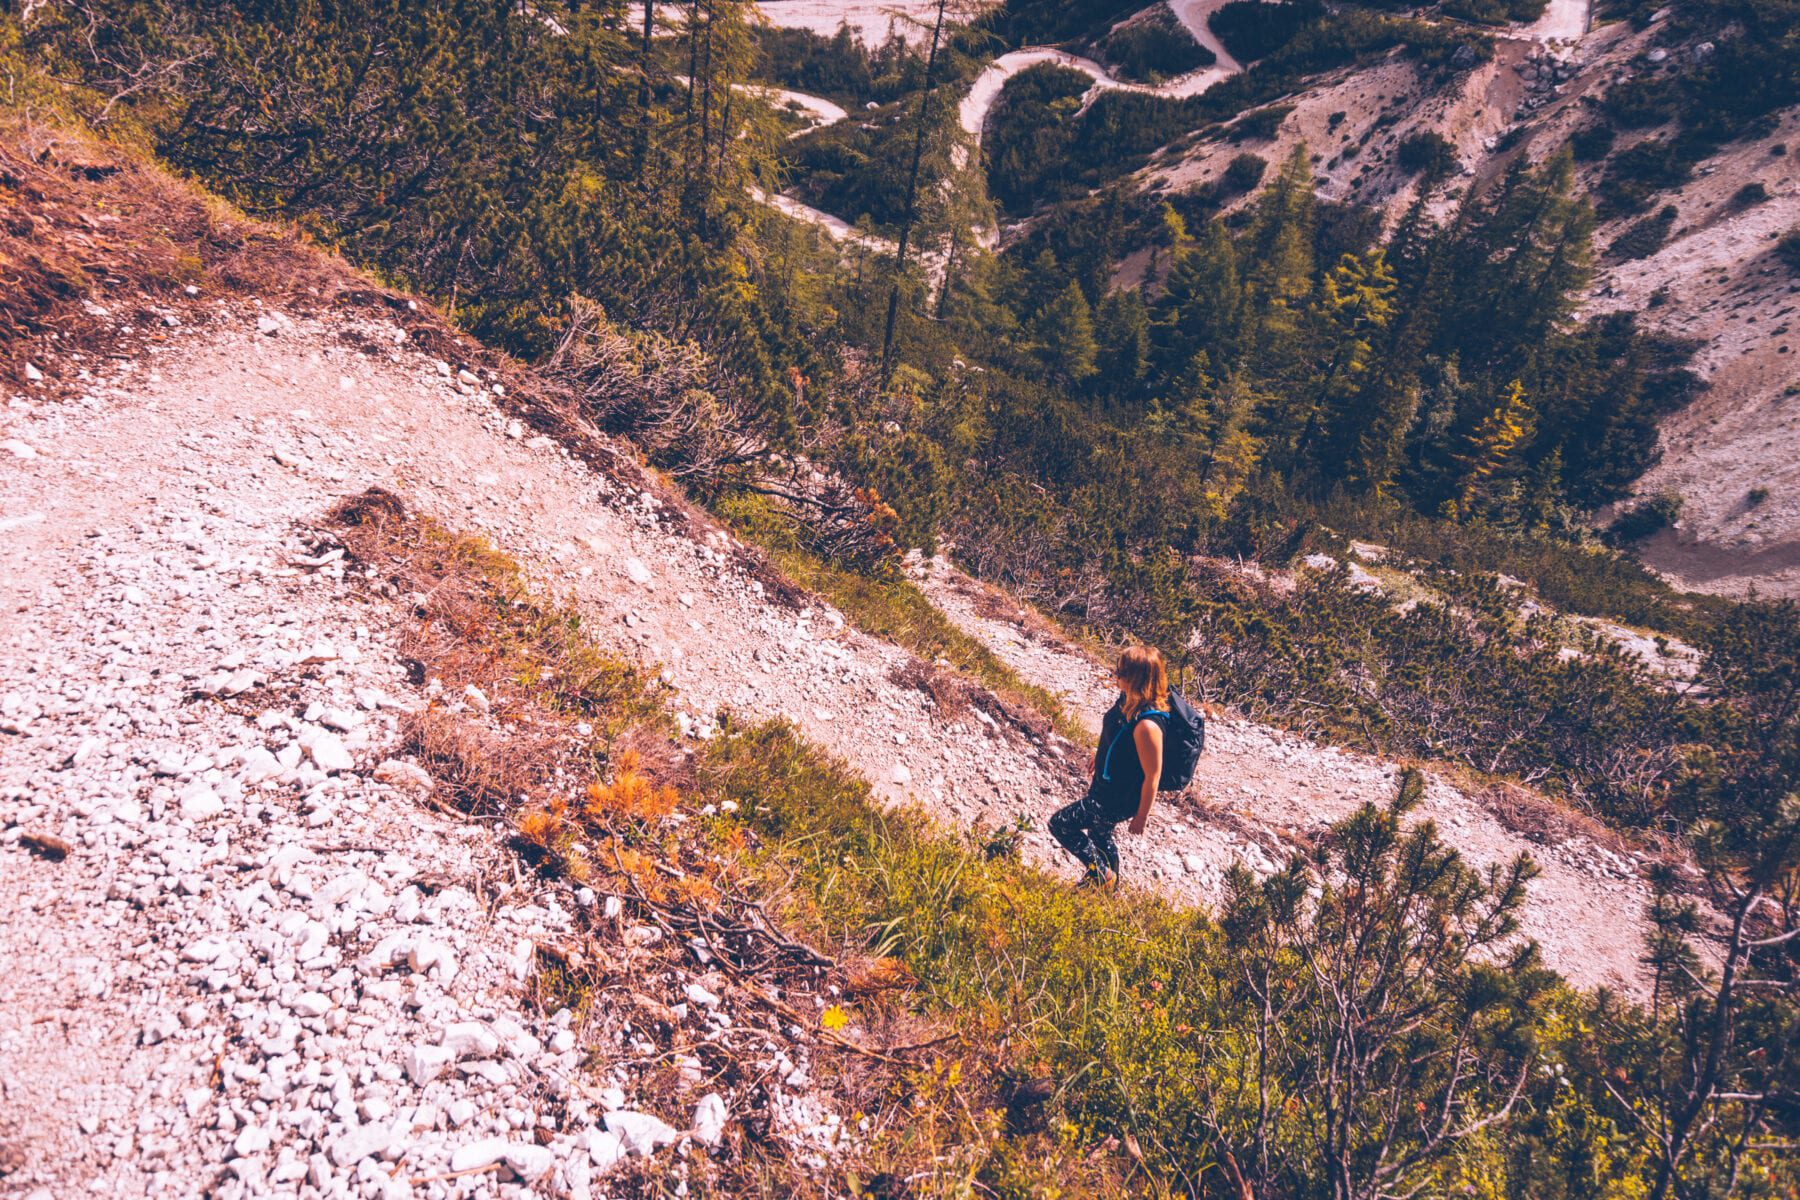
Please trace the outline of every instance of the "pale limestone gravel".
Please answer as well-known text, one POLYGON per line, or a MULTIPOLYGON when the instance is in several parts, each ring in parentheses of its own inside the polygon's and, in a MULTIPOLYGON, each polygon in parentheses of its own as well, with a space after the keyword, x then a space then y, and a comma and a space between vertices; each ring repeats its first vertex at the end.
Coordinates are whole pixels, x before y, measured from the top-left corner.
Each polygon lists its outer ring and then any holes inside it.
MULTIPOLYGON (((395 608, 342 581, 343 562, 298 540, 334 498, 378 481, 430 497, 449 524, 488 529, 522 543, 577 512, 581 538, 615 537, 604 558, 587 543, 537 544, 557 586, 582 584, 612 639, 629 645, 677 621, 696 645, 714 613, 717 553, 657 534, 649 500, 623 495, 539 443, 429 359, 366 357, 341 343, 351 320, 311 323, 223 310, 223 331, 191 334, 60 403, 10 398, 0 425, 0 545, 0 892, 0 1140, 0 1195, 52 1200, 71 1195, 592 1196, 629 1144, 649 1146, 698 1140, 718 1137, 725 1098, 629 1096, 630 1075, 578 1070, 584 1055, 656 1060, 659 1046, 595 1043, 609 1032, 529 1015, 520 995, 535 943, 564 939, 581 896, 520 879, 493 829, 450 822, 420 806, 419 767, 395 760, 399 714, 424 702, 391 642, 395 608), (655 599, 629 627, 600 598, 628 592, 655 599), (59 862, 27 851, 27 838, 61 838, 73 851, 59 862)), ((812 1091, 803 1047, 782 1044, 769 1055, 771 1129, 821 1166, 847 1127, 812 1091)), ((756 600, 750 580, 730 578, 776 633, 745 641, 793 676, 820 715, 845 686, 825 613, 815 634, 756 600)), ((690 1013, 699 1040, 729 1014, 711 1005, 690 1013)))
POLYGON ((341 561, 297 570, 305 550, 286 521, 214 490, 204 473, 166 476, 154 497, 92 489, 80 524, 61 527, 56 500, 83 464, 58 441, 30 479, 8 478, 8 499, 34 494, 51 513, 33 547, 8 546, 15 564, 0 592, 6 619, 0 642, 0 956, 10 967, 0 974, 0 1194, 46 1200, 69 1196, 592 1196, 591 1182, 626 1157, 605 1120, 629 1109, 615 1082, 584 1067, 588 1050, 621 1057, 564 1013, 543 1021, 521 1004, 536 945, 567 940, 579 896, 521 879, 490 828, 451 821, 416 802, 431 781, 416 765, 389 758, 400 712, 423 704, 391 642, 392 608, 343 583, 341 561), (60 861, 26 852, 26 836, 59 838, 71 851, 60 861), (436 1180, 485 1155, 506 1171, 436 1180))

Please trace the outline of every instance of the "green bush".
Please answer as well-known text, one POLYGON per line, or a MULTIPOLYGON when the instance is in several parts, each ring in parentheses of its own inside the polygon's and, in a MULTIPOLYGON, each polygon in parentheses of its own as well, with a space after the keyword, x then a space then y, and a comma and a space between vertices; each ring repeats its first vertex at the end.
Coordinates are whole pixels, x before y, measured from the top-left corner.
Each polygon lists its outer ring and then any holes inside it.
POLYGON ((1218 61, 1212 51, 1196 42, 1166 6, 1157 6, 1114 29, 1094 46, 1096 56, 1122 78, 1155 83, 1213 65, 1218 61))
POLYGON ((1800 226, 1795 226, 1780 237, 1776 242, 1775 251, 1777 258, 1796 272, 1800 272, 1800 226))
POLYGON ((1234 123, 1228 136, 1233 141, 1273 139, 1286 119, 1295 109, 1293 104, 1273 105, 1246 113, 1234 123))
POLYGON ((1589 125, 1571 135, 1569 143, 1576 161, 1586 162, 1603 160, 1613 147, 1616 137, 1614 130, 1607 124, 1589 125))
POLYGON ((1541 17, 1549 0, 1445 0, 1442 10, 1449 15, 1482 24, 1495 25, 1532 22, 1541 17))
MULTIPOLYGON (((1558 991, 1529 948, 1508 950, 1500 963, 1479 962, 1488 945, 1507 935, 1531 869, 1524 863, 1486 877, 1457 861, 1428 823, 1402 832, 1399 806, 1369 805, 1331 831, 1316 859, 1298 856, 1264 884, 1237 871, 1230 905, 1219 923, 1140 894, 1111 897, 1079 891, 932 831, 917 815, 877 811, 864 784, 806 748, 783 726, 729 729, 706 747, 698 764, 702 799, 733 802, 761 846, 758 873, 788 890, 795 918, 877 956, 897 957, 918 981, 914 1005, 961 1030, 971 1046, 1005 1045, 1011 1073, 1042 1083, 1049 1123, 1074 1148, 1127 1137, 1153 1179, 1207 1179, 1227 1152, 1260 1194, 1316 1194, 1339 1171, 1357 1187, 1422 1188, 1436 1195, 1455 1172, 1461 1138, 1435 1139, 1410 1117, 1418 1107, 1494 1114, 1509 1142, 1513 1126, 1500 1114, 1513 1079, 1576 1001, 1558 991), (1395 1069, 1408 1055, 1433 1060, 1453 1049, 1474 1070, 1415 1072, 1395 1069), (1358 966, 1357 947, 1390 946, 1384 973, 1358 966), (1341 1047, 1358 1046, 1355 1070, 1331 1072, 1341 1047), (1401 1000, 1413 1021, 1395 1024, 1385 1016, 1401 1000)), ((1551 1098, 1555 1079, 1533 1073, 1530 1094, 1551 1098)), ((1196 1195, 1225 1195, 1208 1184, 1196 1195)))
POLYGON ((1233 0, 1214 11, 1208 19, 1208 27, 1232 55, 1242 63, 1249 63, 1272 54, 1292 41, 1301 29, 1325 16, 1326 10, 1320 0, 1288 0, 1266 3, 1262 0, 1233 0))
POLYGON ((1679 213, 1675 206, 1668 205, 1659 210, 1656 214, 1632 225, 1617 237, 1608 249, 1609 256, 1619 261, 1628 261, 1647 257, 1656 252, 1666 241, 1679 213))
POLYGON ((1678 494, 1664 492, 1628 509, 1615 520, 1609 528, 1610 535, 1619 543, 1626 544, 1641 541, 1674 525, 1681 513, 1684 501, 1678 494))
POLYGON ((1453 145, 1435 130, 1418 130, 1402 139, 1396 149, 1396 164, 1408 174, 1424 173, 1434 177, 1447 173, 1455 168, 1457 161, 1453 145))
POLYGON ((1737 207, 1749 207, 1766 202, 1771 196, 1765 184, 1760 181, 1751 181, 1741 186, 1731 197, 1731 204, 1737 207))
POLYGON ((1219 192, 1222 197, 1232 197, 1244 194, 1254 189, 1261 181, 1267 169, 1267 160, 1253 153, 1244 152, 1234 156, 1219 177, 1219 192))

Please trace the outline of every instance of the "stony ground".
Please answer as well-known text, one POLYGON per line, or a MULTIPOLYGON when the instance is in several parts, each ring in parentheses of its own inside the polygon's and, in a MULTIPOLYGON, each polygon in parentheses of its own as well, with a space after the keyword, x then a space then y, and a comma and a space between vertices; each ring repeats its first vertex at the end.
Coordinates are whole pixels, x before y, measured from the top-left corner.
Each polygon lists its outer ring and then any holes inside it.
MULTIPOLYGON (((0 416, 0 766, 0 957, 16 967, 0 977, 0 1195, 424 1195, 603 1194, 605 1174, 700 1152, 739 1119, 745 1099, 694 1074, 677 1107, 638 1094, 635 1061, 664 1053, 618 1016, 597 1022, 527 1005, 535 949, 562 940, 596 900, 519 878, 497 830, 444 817, 426 802, 431 780, 396 754, 398 719, 431 697, 394 648, 396 609, 351 586, 300 536, 339 497, 381 484, 451 527, 483 532, 581 610, 599 639, 665 670, 689 736, 707 737, 720 711, 783 717, 862 772, 888 801, 916 801, 949 825, 994 827, 1024 813, 1036 826, 1076 792, 1090 749, 1034 739, 975 706, 948 713, 903 679, 918 666, 907 653, 850 629, 831 609, 778 604, 717 530, 678 534, 662 500, 623 488, 509 418, 492 381, 408 349, 398 328, 364 316, 298 320, 196 298, 176 322, 209 323, 85 378, 27 385, 0 416)), ((1268 869, 1289 838, 1392 790, 1392 767, 1228 719, 1215 723, 1197 802, 1172 805, 1125 851, 1128 877, 1186 900, 1210 897, 1232 861, 1268 869)), ((1467 796, 1436 780, 1426 809, 1479 862, 1529 848, 1546 867, 1526 921, 1554 964, 1580 983, 1634 986, 1646 892, 1630 864, 1582 842, 1528 847, 1467 796)), ((1104 674, 1072 648, 979 613, 968 587, 939 570, 925 581, 942 606, 1032 680, 1063 691, 1078 712, 1104 706, 1104 674)), ((758 1042, 770 1079, 754 1101, 777 1133, 800 1148, 828 1148, 840 1126, 807 1093, 807 1068, 773 1030, 758 1042)), ((673 975, 658 978, 678 1041, 699 1043, 747 1020, 673 975)), ((1027 857, 1067 873, 1062 856, 1034 831, 1027 857)))
POLYGON ((217 503, 203 478, 179 470, 152 496, 120 497, 97 478, 76 541, 8 578, 0 813, 0 888, 8 898, 0 933, 12 969, 0 977, 0 1192, 27 1196, 253 1194, 351 1196, 507 1194, 501 1176, 569 1196, 589 1195, 590 1177, 682 1138, 717 1139, 724 1109, 716 1096, 672 1125, 628 1107, 623 1090, 583 1068, 590 1044, 569 1011, 534 1017, 520 1003, 537 945, 561 941, 584 898, 521 882, 490 830, 438 816, 418 802, 432 782, 416 765, 389 757, 399 711, 424 703, 389 641, 389 616, 345 589, 341 561, 314 568, 289 528, 250 507, 217 503))

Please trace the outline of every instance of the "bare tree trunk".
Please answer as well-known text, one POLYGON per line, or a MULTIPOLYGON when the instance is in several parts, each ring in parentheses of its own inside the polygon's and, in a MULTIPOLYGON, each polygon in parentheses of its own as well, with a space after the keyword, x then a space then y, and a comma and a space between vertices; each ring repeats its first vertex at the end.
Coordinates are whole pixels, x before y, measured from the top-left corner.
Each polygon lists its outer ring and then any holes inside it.
POLYGON ((950 291, 954 277, 958 251, 960 247, 960 224, 952 223, 952 239, 946 259, 943 278, 940 285, 935 314, 937 320, 941 322, 945 319, 950 291))
POLYGON ((1713 1001, 1714 1007, 1703 1056, 1682 1102, 1668 1119, 1669 1125, 1664 1135, 1664 1143, 1650 1200, 1664 1200, 1673 1185, 1675 1172, 1687 1149, 1687 1143, 1694 1124, 1717 1092, 1721 1064, 1731 1038, 1739 968, 1746 953, 1745 921, 1760 900, 1762 890, 1752 885, 1738 901, 1725 960, 1713 1001))
POLYGON ((644 0, 644 17, 641 42, 639 105, 646 114, 649 110, 651 97, 650 76, 650 64, 655 7, 655 0, 644 0))
POLYGON ((925 144, 928 134, 935 91, 935 71, 948 0, 938 0, 936 8, 914 148, 909 173, 904 214, 897 248, 895 274, 888 302, 881 360, 881 377, 884 383, 892 376, 893 364, 892 354, 909 243, 916 212, 917 187, 925 144))

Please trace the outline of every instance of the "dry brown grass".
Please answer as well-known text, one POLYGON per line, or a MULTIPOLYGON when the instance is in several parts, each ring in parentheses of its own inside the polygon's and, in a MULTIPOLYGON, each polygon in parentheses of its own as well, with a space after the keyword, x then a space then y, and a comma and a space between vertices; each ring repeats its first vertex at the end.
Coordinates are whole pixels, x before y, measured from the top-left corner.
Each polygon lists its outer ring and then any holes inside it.
POLYGON ((1024 605, 1001 589, 966 576, 955 576, 953 586, 957 591, 969 598, 977 614, 986 619, 1007 624, 1019 629, 1030 641, 1075 652, 1080 652, 1066 630, 1032 607, 1024 605))
MULTIPOLYGON (((176 177, 144 153, 89 133, 70 120, 53 122, 0 109, 0 375, 23 383, 27 361, 44 372, 49 396, 69 388, 94 357, 130 357, 136 348, 179 336, 162 320, 167 314, 192 327, 221 315, 216 301, 248 302, 301 315, 342 307, 377 308, 406 331, 409 347, 504 381, 503 407, 534 431, 554 438, 580 459, 627 491, 655 496, 663 525, 693 537, 717 528, 710 518, 624 448, 583 419, 576 398, 523 365, 461 333, 427 301, 380 283, 289 226, 249 218, 196 184, 176 177)), ((758 551, 734 544, 727 551, 775 603, 799 609, 811 601, 758 551)))
POLYGON ((974 690, 969 683, 954 672, 914 658, 910 658, 889 671, 889 680, 898 686, 918 691, 930 698, 947 720, 967 711, 970 706, 969 698, 974 690))
POLYGON ((131 152, 67 127, 55 127, 11 113, 0 113, 0 369, 19 378, 28 359, 53 379, 76 373, 75 354, 120 353, 121 341, 154 342, 169 336, 161 315, 171 311, 188 323, 204 312, 183 290, 192 285, 205 298, 255 295, 267 303, 306 307, 334 303, 350 292, 367 294, 369 283, 314 249, 297 234, 250 220, 131 152))
POLYGON ((1554 845, 1579 837, 1618 853, 1632 853, 1635 849, 1627 838, 1597 819, 1568 807, 1529 789, 1505 782, 1487 784, 1473 793, 1482 805, 1506 828, 1537 845, 1554 845))
MULTIPOLYGON (((1046 1124, 1049 1076, 1022 1063, 998 1013, 920 1012, 931 989, 910 964, 871 947, 849 875, 871 868, 829 841, 835 830, 869 853, 884 840, 846 829, 852 813, 893 833, 894 869, 935 872, 961 852, 899 836, 846 773, 776 725, 744 730, 709 744, 698 767, 670 736, 659 693, 612 666, 557 606, 533 597, 514 564, 487 545, 418 517, 394 494, 370 490, 335 507, 328 535, 344 545, 356 580, 403 605, 406 645, 429 677, 443 681, 440 699, 407 728, 411 745, 445 783, 445 801, 510 823, 520 863, 618 902, 584 907, 568 935, 539 946, 527 994, 543 1008, 575 1011, 607 1078, 629 1077, 635 1102, 680 1121, 705 1091, 729 1094, 734 1118, 727 1146, 689 1158, 690 1180, 707 1195, 837 1196, 851 1171, 865 1196, 968 1194, 973 1178, 1056 1180, 1063 1195, 1127 1195, 1111 1155, 1070 1156, 1046 1124), (807 1044, 811 1091, 838 1113, 867 1116, 832 1172, 809 1170, 775 1129, 777 1102, 766 1065, 770 1047, 807 1044), (796 875, 815 852, 845 871, 848 892, 821 911, 796 875), (698 1034, 684 989, 692 981, 730 999, 731 1026, 698 1034), (723 816, 726 801, 745 812, 777 805, 823 825, 814 833, 723 816), (492 698, 486 713, 450 710, 470 682, 492 698), (571 735, 578 719, 596 729, 591 740, 571 735), (696 819, 705 803, 718 805, 719 820, 696 819)), ((615 1195, 661 1195, 654 1171, 630 1166, 607 1180, 615 1195)), ((952 700, 971 685, 945 672, 952 700)), ((1024 1185, 1009 1194, 1047 1194, 1024 1185)))

